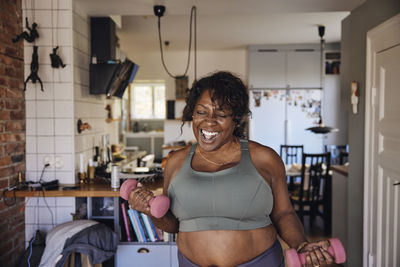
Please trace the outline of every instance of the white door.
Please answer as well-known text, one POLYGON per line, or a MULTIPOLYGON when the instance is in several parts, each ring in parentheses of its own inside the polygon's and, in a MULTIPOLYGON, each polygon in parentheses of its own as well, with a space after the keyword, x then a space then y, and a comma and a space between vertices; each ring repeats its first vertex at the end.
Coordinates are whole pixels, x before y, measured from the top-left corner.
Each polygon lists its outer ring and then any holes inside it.
POLYGON ((400 134, 400 14, 368 32, 367 39, 366 121, 365 160, 364 214, 364 238, 363 261, 365 267, 383 267, 400 266, 400 184, 400 134))

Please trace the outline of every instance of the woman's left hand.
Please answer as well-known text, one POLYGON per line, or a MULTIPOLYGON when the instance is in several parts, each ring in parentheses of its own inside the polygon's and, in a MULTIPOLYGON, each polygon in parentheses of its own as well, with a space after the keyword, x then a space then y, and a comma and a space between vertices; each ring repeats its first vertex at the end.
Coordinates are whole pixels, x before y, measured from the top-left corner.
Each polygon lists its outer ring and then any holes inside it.
POLYGON ((323 267, 332 266, 334 259, 328 252, 328 249, 330 245, 328 241, 326 240, 325 240, 317 242, 309 243, 301 249, 300 253, 306 253, 306 264, 303 266, 310 267, 323 267))

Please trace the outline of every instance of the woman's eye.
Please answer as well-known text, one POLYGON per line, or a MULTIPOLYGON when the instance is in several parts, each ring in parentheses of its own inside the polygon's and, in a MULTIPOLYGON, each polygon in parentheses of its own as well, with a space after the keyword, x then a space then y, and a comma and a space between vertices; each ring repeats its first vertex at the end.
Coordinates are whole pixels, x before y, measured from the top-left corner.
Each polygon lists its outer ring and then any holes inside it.
POLYGON ((208 112, 200 111, 196 111, 196 114, 201 115, 206 115, 207 113, 208 112))
POLYGON ((228 117, 224 114, 216 114, 216 116, 221 118, 225 118, 228 117))

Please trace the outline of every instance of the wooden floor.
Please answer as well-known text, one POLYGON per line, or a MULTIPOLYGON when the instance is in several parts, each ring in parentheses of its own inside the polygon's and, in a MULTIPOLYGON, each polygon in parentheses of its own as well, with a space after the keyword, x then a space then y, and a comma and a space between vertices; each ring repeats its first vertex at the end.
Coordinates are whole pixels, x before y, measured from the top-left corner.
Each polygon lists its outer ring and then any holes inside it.
MULTIPOLYGON (((332 236, 326 236, 324 233, 323 220, 319 217, 316 218, 312 228, 311 228, 309 224, 309 220, 308 216, 304 216, 304 227, 305 233, 309 241, 316 241, 325 240, 331 237, 332 236)), ((288 248, 286 244, 282 244, 282 246, 284 250, 288 248)), ((343 265, 334 264, 333 266, 336 267, 342 267, 343 265)))

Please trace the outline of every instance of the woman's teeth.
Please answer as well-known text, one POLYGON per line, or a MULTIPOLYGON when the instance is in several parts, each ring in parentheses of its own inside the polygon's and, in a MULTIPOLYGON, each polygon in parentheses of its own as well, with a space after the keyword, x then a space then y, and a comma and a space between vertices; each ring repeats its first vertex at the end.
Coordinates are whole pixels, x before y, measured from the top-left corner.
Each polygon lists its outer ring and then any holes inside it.
POLYGON ((201 130, 201 132, 204 138, 207 139, 211 139, 215 137, 218 133, 219 132, 210 132, 205 130, 201 130))

